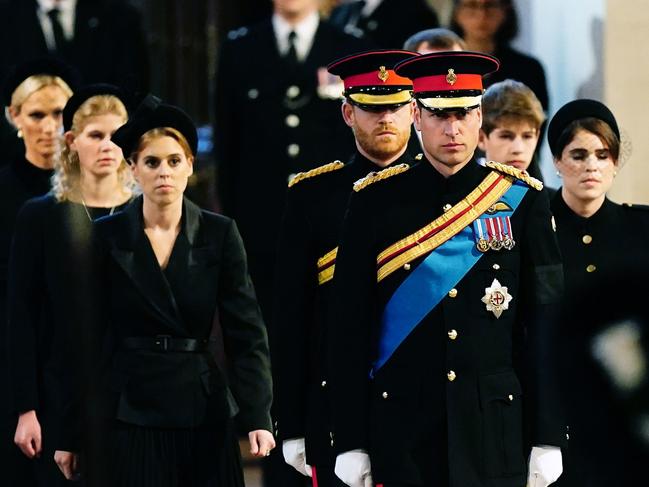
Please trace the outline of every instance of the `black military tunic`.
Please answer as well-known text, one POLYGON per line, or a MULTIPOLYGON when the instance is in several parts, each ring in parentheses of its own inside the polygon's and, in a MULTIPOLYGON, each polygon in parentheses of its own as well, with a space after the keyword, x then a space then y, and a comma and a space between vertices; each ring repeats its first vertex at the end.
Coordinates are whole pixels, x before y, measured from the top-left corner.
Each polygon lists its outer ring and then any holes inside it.
POLYGON ((531 444, 559 445, 563 432, 541 391, 542 369, 530 367, 543 351, 535 339, 539 325, 545 325, 552 318, 562 287, 562 271, 557 241, 552 229, 547 195, 530 188, 510 219, 516 244, 512 250, 488 251, 411 333, 370 380, 369 371, 376 358, 380 316, 392 294, 425 257, 420 257, 377 283, 377 255, 392 244, 429 224, 476 188, 490 170, 471 161, 456 174, 446 179, 424 159, 420 164, 402 174, 374 183, 352 195, 344 225, 337 259, 333 318, 332 322, 331 375, 335 449, 338 453, 361 448, 369 451, 375 483, 458 487, 519 486, 525 483, 527 453, 531 444), (496 278, 514 298, 498 320, 481 300, 496 278), (523 438, 524 423, 529 437, 523 438))
MULTIPOLYGON (((332 165, 330 171, 301 181, 290 188, 279 241, 275 315, 272 337, 274 374, 277 390, 277 416, 281 440, 306 437, 307 463, 316 466, 333 466, 335 461, 331 444, 328 399, 327 393, 329 384, 325 350, 327 339, 327 311, 330 305, 332 279, 325 280, 319 285, 318 260, 336 248, 345 211, 354 182, 371 172, 381 170, 378 166, 357 152, 350 163, 337 169, 332 165)), ((416 160, 407 152, 392 164, 411 163, 416 160)))

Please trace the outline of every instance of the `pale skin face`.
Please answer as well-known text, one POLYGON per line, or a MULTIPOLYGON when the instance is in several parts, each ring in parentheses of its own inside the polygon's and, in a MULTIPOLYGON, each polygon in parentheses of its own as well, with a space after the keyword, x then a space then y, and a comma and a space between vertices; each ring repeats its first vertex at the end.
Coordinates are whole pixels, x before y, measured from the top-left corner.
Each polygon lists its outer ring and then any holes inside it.
POLYGON ((469 43, 477 42, 481 43, 493 41, 495 35, 505 19, 506 15, 505 8, 503 8, 497 0, 461 0, 460 5, 457 10, 456 17, 456 21, 463 31, 465 40, 469 43))
POLYGON ((342 106, 342 113, 344 121, 353 130, 359 152, 380 166, 386 166, 401 156, 405 151, 410 135, 411 126, 413 122, 414 108, 414 102, 409 103, 395 109, 388 109, 380 111, 368 111, 346 102, 342 106))
POLYGON ((596 134, 580 129, 575 135, 573 139, 563 150, 559 159, 554 160, 555 167, 563 179, 562 196, 568 206, 579 213, 585 214, 577 208, 589 207, 596 211, 604 201, 606 193, 612 187, 618 164, 613 158, 608 147, 596 134))
POLYGON ((292 23, 298 22, 311 13, 317 10, 318 6, 318 0, 273 0, 275 14, 276 13, 288 21, 292 23))
POLYGON ((116 174, 123 158, 122 150, 111 141, 111 136, 125 121, 122 117, 114 114, 105 114, 87 118, 85 125, 80 133, 76 135, 70 131, 65 134, 66 142, 72 150, 78 153, 82 177, 88 175, 98 178, 116 174))
POLYGON ((68 97, 62 89, 55 85, 48 85, 31 94, 23 103, 19 111, 10 106, 9 112, 13 123, 17 129, 21 130, 25 145, 27 160, 40 167, 52 167, 52 159, 59 148, 58 138, 62 125, 62 113, 68 97))
POLYGON ((181 199, 188 183, 188 178, 193 174, 193 158, 186 156, 180 144, 174 138, 163 136, 150 141, 139 154, 136 162, 131 165, 134 177, 140 186, 145 198, 158 207, 170 205, 181 199))
POLYGON ((479 148, 484 151, 487 161, 494 161, 513 166, 522 170, 527 170, 531 162, 538 142, 539 134, 539 130, 527 121, 521 120, 517 121, 509 121, 501 123, 487 135, 481 129, 479 140, 479 148))
POLYGON ((422 43, 417 47, 417 52, 420 54, 427 54, 435 52, 448 51, 448 50, 455 51, 463 51, 462 47, 458 44, 453 44, 450 49, 444 48, 439 48, 431 45, 426 41, 422 43))
POLYGON ((441 110, 431 111, 417 106, 415 110, 415 127, 421 132, 423 149, 427 159, 440 173, 446 177, 456 173, 470 161, 477 147, 479 132, 482 121, 482 116, 480 107, 468 111, 460 110, 441 110))

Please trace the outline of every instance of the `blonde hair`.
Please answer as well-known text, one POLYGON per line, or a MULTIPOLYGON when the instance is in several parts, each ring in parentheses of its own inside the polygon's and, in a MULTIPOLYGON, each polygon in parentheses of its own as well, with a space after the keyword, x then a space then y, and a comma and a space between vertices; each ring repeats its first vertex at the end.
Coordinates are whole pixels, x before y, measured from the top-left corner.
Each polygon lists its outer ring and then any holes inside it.
POLYGON ((23 104, 28 97, 39 90, 48 86, 57 86, 64 92, 68 99, 72 96, 73 92, 66 82, 61 77, 50 75, 41 74, 29 76, 21 83, 18 86, 12 93, 10 106, 15 110, 16 114, 19 114, 23 104))
POLYGON ((170 127, 158 127, 148 131, 141 136, 135 149, 129 157, 129 161, 136 165, 139 154, 147 144, 156 139, 162 137, 169 137, 175 140, 181 147, 185 155, 189 159, 193 159, 194 155, 185 136, 181 132, 174 128, 170 127))
MULTIPOLYGON (((52 193, 59 202, 69 200, 71 196, 79 193, 81 172, 78 153, 70 148, 68 144, 64 144, 62 151, 55 161, 55 171, 52 177, 52 193)), ((120 99, 112 95, 97 95, 89 98, 77 109, 73 116, 72 125, 70 130, 76 137, 83 131, 90 118, 103 115, 114 114, 126 121, 128 117, 126 108, 120 99)), ((132 175, 124 159, 121 160, 117 174, 122 190, 126 193, 134 193, 135 184, 132 175)))

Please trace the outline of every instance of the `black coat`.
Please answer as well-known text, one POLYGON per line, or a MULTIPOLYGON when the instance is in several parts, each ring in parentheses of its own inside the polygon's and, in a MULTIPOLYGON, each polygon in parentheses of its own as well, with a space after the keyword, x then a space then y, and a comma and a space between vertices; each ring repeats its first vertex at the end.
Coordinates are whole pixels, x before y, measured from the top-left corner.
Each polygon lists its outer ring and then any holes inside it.
POLYGON ((121 213, 96 221, 94 279, 101 283, 92 299, 98 306, 94 319, 100 340, 91 338, 91 358, 100 355, 99 345, 103 345, 105 361, 94 363, 106 366, 100 382, 100 396, 105 402, 92 410, 127 423, 147 427, 188 428, 223 424, 235 415, 244 431, 271 428, 269 410, 271 399, 271 386, 266 333, 248 274, 245 254, 235 223, 230 219, 202 210, 186 199, 183 205, 182 228, 177 238, 167 267, 161 270, 143 228, 142 201, 139 197, 121 213), (132 337, 156 338, 162 335, 206 340, 210 337, 217 309, 228 367, 227 372, 208 351, 184 352, 124 348, 125 339, 132 337), (109 327, 106 334, 101 333, 102 324, 109 327))
MULTIPOLYGON (((8 335, 9 367, 13 403, 12 410, 17 414, 24 411, 35 410, 43 428, 49 452, 55 444, 60 449, 69 449, 69 445, 59 445, 58 429, 63 407, 72 395, 66 388, 73 370, 67 366, 66 356, 70 353, 71 338, 68 327, 72 308, 86 304, 77 300, 73 269, 85 269, 90 263, 81 259, 86 254, 82 251, 90 242, 91 222, 82 205, 68 202, 58 204, 54 196, 48 195, 27 202, 19 213, 13 240, 8 281, 8 335)), ((108 214, 111 209, 92 208, 88 209, 93 218, 108 214)))
MULTIPOLYGON (((77 0, 74 36, 62 52, 55 53, 80 71, 86 83, 106 82, 134 90, 147 90, 149 83, 149 69, 147 48, 145 40, 142 15, 136 8, 122 0, 77 0)), ((13 65, 48 55, 47 45, 37 15, 37 0, 6 0, 0 4, 0 70, 3 75, 13 65)))
POLYGON ((444 213, 443 206, 456 204, 482 181, 490 170, 472 161, 446 180, 425 160, 402 174, 375 183, 352 195, 344 225, 337 259, 332 330, 331 365, 335 449, 340 452, 363 448, 369 450, 375 482, 423 486, 448 485, 453 487, 518 486, 525 484, 526 460, 530 444, 560 445, 564 431, 541 390, 547 379, 542 368, 534 367, 544 349, 536 338, 539 327, 550 323, 560 296, 562 271, 558 247, 553 231, 547 196, 530 188, 511 218, 515 243, 513 250, 488 251, 409 335, 386 364, 370 380, 369 371, 377 353, 378 317, 397 288, 425 257, 417 259, 377 283, 376 256, 388 246, 422 228, 444 213), (514 298, 498 320, 480 300, 496 278, 514 298))
POLYGON ((439 21, 436 12, 429 6, 425 0, 383 0, 369 16, 361 17, 360 12, 363 6, 357 2, 344 3, 333 10, 330 17, 330 21, 347 32, 365 38, 378 48, 389 49, 401 49, 408 38, 412 35, 422 30, 434 28, 439 26, 439 21))
MULTIPOLYGON (((333 465, 335 460, 332 449, 328 391, 329 377, 326 352, 327 336, 327 313, 330 306, 332 280, 318 285, 318 259, 336 248, 349 196, 354 182, 380 168, 357 152, 351 162, 340 169, 303 180, 291 187, 289 191, 279 239, 275 309, 271 338, 276 394, 278 429, 281 439, 306 437, 307 462, 311 465, 333 465)), ((395 164, 415 161, 407 152, 395 164)))
POLYGON ((264 313, 268 313, 277 236, 285 199, 288 176, 352 154, 354 150, 353 134, 340 117, 340 100, 321 97, 318 93, 318 71, 337 58, 365 49, 365 43, 340 31, 323 20, 319 23, 308 58, 290 73, 279 54, 271 19, 257 25, 235 31, 223 42, 217 71, 215 141, 219 175, 219 195, 225 213, 237 221, 250 258, 251 271, 264 313), (292 157, 287 151, 292 144, 299 146, 299 153, 292 157), (296 127, 289 126, 288 117, 299 123, 296 127))
POLYGON ((647 245, 649 238, 649 208, 641 205, 619 205, 606 198, 600 209, 589 218, 582 217, 573 212, 566 204, 559 189, 552 199, 551 206, 557 229, 557 235, 563 258, 565 275, 566 291, 570 294, 581 291, 584 286, 594 286, 606 281, 609 277, 624 273, 633 269, 649 267, 649 252, 647 245))

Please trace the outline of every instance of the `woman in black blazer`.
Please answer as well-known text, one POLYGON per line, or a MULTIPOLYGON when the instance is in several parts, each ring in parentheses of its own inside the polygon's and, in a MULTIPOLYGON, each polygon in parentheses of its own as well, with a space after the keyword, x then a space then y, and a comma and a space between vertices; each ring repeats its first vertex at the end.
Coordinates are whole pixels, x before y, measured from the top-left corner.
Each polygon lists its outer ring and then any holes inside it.
POLYGON ((61 155, 55 159, 53 189, 49 194, 29 200, 18 214, 9 264, 8 285, 8 359, 12 406, 18 417, 15 435, 15 443, 28 458, 32 458, 38 485, 53 486, 66 484, 53 459, 54 450, 66 447, 59 433, 61 409, 69 393, 63 386, 69 373, 64 364, 69 342, 67 327, 71 308, 84 305, 75 303, 73 292, 74 271, 86 265, 79 250, 89 244, 92 220, 119 210, 131 196, 132 177, 120 150, 110 139, 117 128, 126 122, 127 114, 122 93, 115 87, 108 85, 89 85, 78 90, 67 103, 63 112, 63 122, 66 143, 61 155))
MULTIPOLYGON (((93 424, 107 424, 103 446, 90 445, 107 467, 109 486, 216 486, 223 487, 244 486, 237 441, 232 421, 234 417, 249 434, 252 455, 266 456, 274 446, 269 412, 272 395, 266 334, 247 269, 245 253, 234 220, 202 210, 182 196, 192 169, 197 143, 196 127, 184 112, 167 104, 139 109, 130 122, 115 133, 113 139, 129 156, 131 167, 143 194, 123 212, 100 220, 95 225, 98 260, 93 277, 99 282, 93 329, 105 330, 100 339, 81 346, 95 358, 103 348, 105 360, 94 360, 92 380, 90 409, 99 420, 93 424), (213 356, 209 349, 211 335, 226 353, 213 356)), ((96 486, 99 473, 90 471, 86 480, 96 486)))

